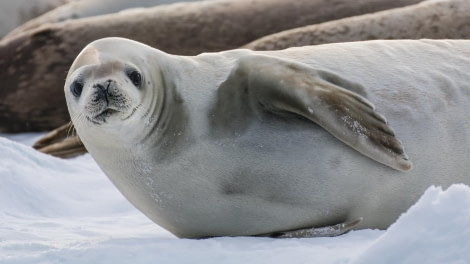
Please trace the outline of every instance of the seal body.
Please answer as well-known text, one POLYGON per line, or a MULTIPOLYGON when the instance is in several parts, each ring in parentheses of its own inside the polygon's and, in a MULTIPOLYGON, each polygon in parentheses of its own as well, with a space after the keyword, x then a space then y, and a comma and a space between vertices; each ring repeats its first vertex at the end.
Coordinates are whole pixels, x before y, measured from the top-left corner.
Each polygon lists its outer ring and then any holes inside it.
POLYGON ((35 1, 21 0, 18 1, 1 1, 0 4, 1 8, 0 13, 0 38, 3 38, 7 33, 31 19, 32 19, 55 8, 65 4, 72 0, 41 0, 35 1))
MULTIPOLYGON (((29 21, 16 28, 5 37, 10 38, 48 23, 55 23, 95 16, 109 14, 122 11, 127 9, 151 7, 164 4, 170 4, 176 2, 182 2, 184 1, 168 0, 138 0, 134 1, 116 0, 103 0, 99 1, 87 0, 82 0, 78 1, 71 1, 29 21)), ((186 0, 183 2, 188 2, 192 0, 186 0)))
POLYGON ((414 203, 430 185, 448 186, 453 183, 470 183, 469 172, 470 120, 467 109, 470 99, 469 77, 470 41, 421 40, 377 41, 321 45, 266 52, 239 50, 203 54, 192 57, 170 55, 136 42, 115 37, 93 42, 80 53, 68 73, 65 89, 67 104, 77 132, 88 150, 103 171, 130 202, 156 223, 180 237, 234 236, 272 234, 282 231, 334 225, 360 217, 364 219, 356 228, 386 228, 414 203))
POLYGON ((424 1, 413 5, 345 18, 318 24, 305 26, 268 35, 243 46, 245 48, 256 50, 271 50, 310 45, 380 39, 467 39, 470 32, 470 18, 466 15, 470 10, 470 2, 465 0, 438 0, 434 1, 424 1))

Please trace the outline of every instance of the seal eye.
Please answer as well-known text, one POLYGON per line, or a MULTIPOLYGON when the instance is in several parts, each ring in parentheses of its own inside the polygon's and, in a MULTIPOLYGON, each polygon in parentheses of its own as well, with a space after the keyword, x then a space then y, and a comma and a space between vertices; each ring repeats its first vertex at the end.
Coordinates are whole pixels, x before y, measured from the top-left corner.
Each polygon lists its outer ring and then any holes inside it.
POLYGON ((82 83, 78 81, 74 81, 71 86, 71 90, 72 94, 76 97, 80 97, 81 94, 83 89, 83 83, 82 83))
POLYGON ((136 71, 132 71, 128 76, 129 78, 136 87, 140 86, 141 84, 141 79, 142 81, 141 75, 140 73, 136 71))

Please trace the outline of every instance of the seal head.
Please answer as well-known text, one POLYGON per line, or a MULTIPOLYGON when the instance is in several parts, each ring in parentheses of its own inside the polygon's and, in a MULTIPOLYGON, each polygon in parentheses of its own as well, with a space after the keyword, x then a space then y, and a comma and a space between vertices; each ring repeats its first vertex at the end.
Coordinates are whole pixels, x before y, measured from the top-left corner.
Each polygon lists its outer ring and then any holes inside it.
MULTIPOLYGON (((118 48, 125 48, 118 45, 114 46, 112 51, 106 52, 106 49, 97 50, 103 43, 95 43, 95 45, 86 47, 78 56, 70 69, 65 86, 65 92, 69 110, 72 120, 76 127, 86 126, 92 129, 101 129, 101 131, 116 132, 122 133, 125 127, 132 127, 133 122, 142 123, 142 117, 159 115, 158 107, 163 105, 159 99, 163 98, 163 89, 157 89, 163 87, 161 75, 156 65, 149 65, 148 57, 142 52, 127 51, 123 54, 114 52, 118 48), (139 118, 133 118, 136 112, 140 113, 139 118), (142 105, 146 106, 145 110, 140 109, 142 105), (152 72, 147 72, 150 67, 152 72), (151 98, 158 98, 152 101, 151 98)), ((142 45, 145 50, 146 46, 142 45)))

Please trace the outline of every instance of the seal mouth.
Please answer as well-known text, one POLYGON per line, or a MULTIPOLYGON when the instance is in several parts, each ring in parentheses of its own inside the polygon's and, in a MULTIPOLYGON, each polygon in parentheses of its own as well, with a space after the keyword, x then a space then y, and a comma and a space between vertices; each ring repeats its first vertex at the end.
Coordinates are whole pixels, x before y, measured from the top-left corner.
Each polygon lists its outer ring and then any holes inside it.
POLYGON ((88 117, 87 115, 87 119, 91 122, 95 124, 101 124, 106 122, 106 118, 107 118, 117 112, 119 111, 113 109, 107 108, 98 114, 92 117, 88 117))
POLYGON ((110 116, 111 115, 116 112, 118 112, 117 110, 109 109, 109 108, 103 111, 99 114, 94 117, 96 119, 103 119, 110 116))

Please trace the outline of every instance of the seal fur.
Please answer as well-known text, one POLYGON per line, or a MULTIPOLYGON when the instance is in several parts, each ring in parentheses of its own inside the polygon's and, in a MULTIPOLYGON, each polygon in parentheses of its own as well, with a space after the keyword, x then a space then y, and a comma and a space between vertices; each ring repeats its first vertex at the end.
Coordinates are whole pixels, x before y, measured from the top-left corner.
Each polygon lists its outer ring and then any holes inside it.
POLYGON ((57 7, 66 4, 72 0, 38 0, 34 1, 28 0, 19 0, 15 1, 0 1, 0 38, 4 37, 8 33, 29 20, 34 18, 44 13, 57 7))
MULTIPOLYGON (((386 228, 414 203, 430 185, 446 186, 455 183, 470 183, 468 176, 470 161, 467 154, 470 138, 467 107, 470 102, 469 78, 470 46, 466 40, 378 41, 332 44, 266 52, 235 50, 217 53, 207 53, 192 57, 171 55, 127 39, 110 38, 96 41, 85 48, 71 67, 64 88, 70 114, 83 143, 100 167, 129 201, 156 223, 178 236, 192 238, 219 236, 275 235, 295 230, 331 226, 333 231, 352 225, 352 229, 371 228, 386 228)), ((293 235, 310 233, 292 231, 293 235)))
MULTIPOLYGON (((73 1, 56 8, 48 12, 28 21, 15 29, 5 36, 5 38, 10 38, 39 27, 47 23, 58 23, 70 20, 78 19, 106 14, 110 14, 131 8, 140 8, 151 7, 164 4, 170 4, 176 2, 183 2, 183 1, 173 0, 138 0, 134 1, 118 0, 102 0, 98 1, 90 0, 81 0, 79 1, 73 1)), ((192 0, 183 0, 188 2, 192 0)))
POLYGON ((425 1, 418 4, 367 14, 330 21, 323 23, 296 28, 265 36, 241 47, 256 50, 272 50, 309 45, 380 39, 419 39, 423 38, 434 39, 468 39, 470 35, 470 17, 466 14, 470 13, 470 2, 465 0, 437 0, 433 1, 425 1))

